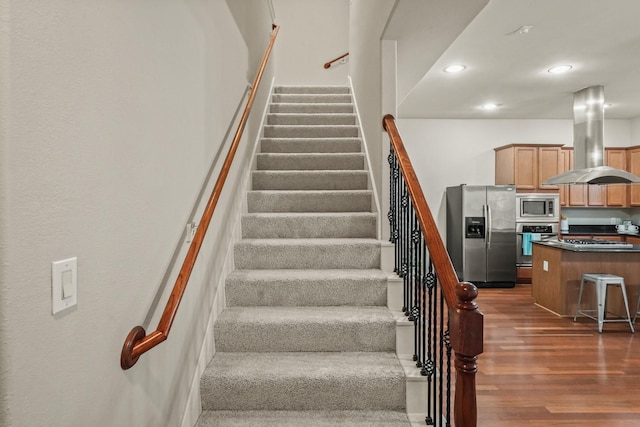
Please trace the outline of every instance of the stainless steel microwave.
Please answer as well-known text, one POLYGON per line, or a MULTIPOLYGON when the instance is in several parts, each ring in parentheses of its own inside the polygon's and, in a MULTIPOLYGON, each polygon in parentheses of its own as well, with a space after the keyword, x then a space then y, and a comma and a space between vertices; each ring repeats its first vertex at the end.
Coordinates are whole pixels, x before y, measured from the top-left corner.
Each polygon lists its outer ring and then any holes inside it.
POLYGON ((552 220, 559 220, 559 194, 532 193, 516 193, 516 221, 530 221, 538 219, 547 221, 552 220))

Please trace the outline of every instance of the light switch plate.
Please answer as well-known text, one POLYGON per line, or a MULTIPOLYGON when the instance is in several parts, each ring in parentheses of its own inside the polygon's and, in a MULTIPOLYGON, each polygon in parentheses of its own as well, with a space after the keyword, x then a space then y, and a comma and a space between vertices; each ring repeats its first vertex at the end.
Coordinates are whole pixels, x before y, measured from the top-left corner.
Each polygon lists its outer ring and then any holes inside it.
POLYGON ((544 260, 543 263, 543 269, 544 271, 548 271, 549 269, 548 261, 546 260, 544 260))
POLYGON ((77 303, 77 258, 73 257, 68 259, 52 262, 52 315, 78 304, 77 303))

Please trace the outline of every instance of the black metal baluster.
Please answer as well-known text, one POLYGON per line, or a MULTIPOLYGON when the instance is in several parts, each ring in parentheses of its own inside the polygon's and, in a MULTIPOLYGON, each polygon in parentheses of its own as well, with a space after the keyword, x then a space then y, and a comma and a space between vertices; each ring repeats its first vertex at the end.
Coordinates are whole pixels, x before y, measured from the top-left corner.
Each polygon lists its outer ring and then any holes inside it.
POLYGON ((393 204, 394 184, 394 169, 395 157, 394 152, 392 147, 390 145, 390 150, 389 154, 387 158, 389 166, 389 210, 387 216, 389 223, 389 242, 394 244, 393 234, 394 224, 394 220, 393 218, 394 214, 393 210, 394 202, 393 204))
POLYGON ((401 203, 402 207, 402 231, 401 235, 402 255, 402 265, 401 270, 404 281, 405 303, 404 311, 406 316, 410 316, 411 302, 411 291, 409 279, 410 278, 409 271, 409 246, 410 242, 409 235, 410 220, 409 211, 409 196, 407 187, 403 177, 402 199, 401 203))
POLYGON ((439 406, 438 403, 440 377, 440 368, 437 356, 440 345, 438 325, 439 309, 438 302, 438 298, 440 295, 438 286, 437 277, 434 276, 434 289, 432 297, 433 298, 432 303, 433 311, 432 316, 433 328, 432 332, 433 348, 433 352, 431 356, 433 365, 433 372, 434 379, 431 385, 431 396, 433 407, 433 412, 435 416, 434 423, 436 426, 440 425, 439 419, 440 419, 438 410, 439 406))
POLYGON ((394 183, 395 185, 393 197, 394 207, 394 232, 395 256, 395 260, 394 271, 399 275, 400 267, 400 256, 399 233, 400 211, 399 206, 400 192, 400 176, 399 167, 397 163, 397 157, 394 163, 394 183), (398 171, 396 176, 396 170, 398 171))
MULTIPOLYGON (((409 320, 414 322, 414 315, 415 303, 414 292, 415 287, 413 269, 414 271, 413 257, 414 247, 412 238, 413 234, 414 222, 415 217, 413 209, 413 203, 409 197, 408 223, 407 232, 407 247, 409 256, 408 257, 408 270, 410 278, 410 285, 409 289, 410 297, 410 306, 409 320)), ((415 352, 415 344, 414 346, 414 354, 415 352)))
POLYGON ((427 248, 424 234, 421 232, 421 254, 420 261, 422 266, 421 271, 421 324, 422 322, 420 337, 420 343, 421 345, 419 367, 423 368, 425 365, 427 356, 426 353, 427 329, 428 317, 427 300, 428 284, 427 261, 427 248))
POLYGON ((419 359, 419 343, 418 339, 419 327, 419 300, 418 296, 419 288, 419 276, 417 276, 418 270, 418 250, 419 234, 418 219, 412 202, 411 204, 411 250, 410 267, 412 279, 412 306, 410 318, 408 319, 414 322, 414 351, 413 360, 417 362, 419 359))
POLYGON ((434 294, 437 288, 433 271, 433 262, 429 256, 429 272, 427 276, 428 302, 427 300, 428 308, 427 343, 427 352, 426 352, 424 365, 420 374, 428 376, 427 393, 427 416, 425 420, 428 425, 433 425, 435 420, 436 399, 435 388, 437 383, 435 378, 436 370, 434 354, 436 346, 436 334, 435 330, 436 324, 436 315, 437 311, 434 305, 434 294))
POLYGON ((423 235, 418 224, 417 223, 416 238, 416 258, 417 262, 415 279, 417 291, 416 297, 417 315, 417 326, 415 332, 415 343, 417 352, 416 366, 421 369, 424 355, 422 342, 423 340, 423 332, 425 324, 423 299, 424 291, 423 269, 424 265, 423 261, 424 245, 423 235))
MULTIPOLYGON (((439 349, 438 362, 440 383, 438 400, 439 406, 439 418, 441 421, 444 417, 444 391, 446 387, 445 381, 446 377, 444 367, 444 349, 445 345, 444 314, 444 294, 440 291, 440 305, 439 328, 439 349)), ((442 422, 441 422, 437 425, 442 425, 442 422)))
POLYGON ((449 322, 447 318, 447 329, 444 336, 444 344, 446 348, 447 363, 446 370, 446 400, 445 421, 447 427, 451 425, 451 369, 452 349, 450 341, 450 337, 449 322))

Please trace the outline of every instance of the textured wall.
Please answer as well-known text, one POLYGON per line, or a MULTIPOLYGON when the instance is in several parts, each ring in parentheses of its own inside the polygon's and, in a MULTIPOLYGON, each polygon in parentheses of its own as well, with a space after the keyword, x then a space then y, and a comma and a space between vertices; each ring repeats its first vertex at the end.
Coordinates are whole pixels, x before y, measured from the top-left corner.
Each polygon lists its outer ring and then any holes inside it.
POLYGON ((340 64, 327 70, 323 68, 323 64, 349 51, 349 0, 273 0, 277 21, 281 26, 279 41, 276 49, 278 54, 276 64, 278 84, 293 85, 297 84, 310 85, 316 84, 323 85, 347 85, 348 64, 340 64))
MULTIPOLYGON (((196 208, 205 177, 228 133, 232 117, 246 90, 249 51, 224 0, 84 0, 48 0, 20 1, 0 0, 0 178, 0 225, 2 350, 0 415, 6 398, 10 413, 0 424, 16 426, 74 426, 96 424, 103 426, 171 426, 180 425, 216 289, 206 285, 219 283, 219 268, 207 259, 223 259, 229 237, 224 210, 215 217, 168 341, 143 356, 135 367, 125 372, 119 368, 119 354, 125 336, 135 324, 154 330, 185 249, 183 231, 196 208), (78 257, 78 306, 51 316, 51 261, 74 256, 78 257)), ((234 197, 233 191, 220 199, 223 207, 234 197)), ((230 180, 239 173, 235 167, 230 180)))
POLYGON ((9 10, 7 2, 3 0, 0 3, 0 425, 9 425, 8 416, 8 355, 8 339, 6 331, 8 305, 5 289, 8 277, 7 248, 7 202, 6 185, 8 177, 8 170, 7 153, 9 134, 9 129, 7 121, 8 113, 8 100, 6 95, 9 89, 8 78, 8 27, 7 23, 9 10))
POLYGON ((382 101, 381 38, 384 28, 395 1, 391 0, 351 0, 350 19, 350 35, 349 44, 350 56, 349 73, 352 79, 372 166, 374 178, 379 195, 382 188, 382 162, 387 160, 382 158, 382 114, 381 107, 382 101))

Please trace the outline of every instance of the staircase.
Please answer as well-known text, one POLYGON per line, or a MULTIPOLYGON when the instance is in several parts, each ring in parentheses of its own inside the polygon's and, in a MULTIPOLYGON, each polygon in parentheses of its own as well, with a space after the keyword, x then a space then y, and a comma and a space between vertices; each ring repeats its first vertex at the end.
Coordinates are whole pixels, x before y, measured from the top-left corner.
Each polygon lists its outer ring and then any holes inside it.
POLYGON ((396 355, 396 319, 387 307, 387 276, 380 269, 380 243, 376 238, 376 216, 372 211, 372 199, 349 87, 277 87, 273 95, 250 191, 247 195, 248 213, 242 219, 242 240, 235 245, 235 271, 227 278, 225 291, 227 307, 220 315, 214 327, 216 353, 201 379, 202 412, 197 426, 410 426, 406 411, 406 380, 404 371, 396 355))

